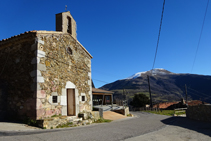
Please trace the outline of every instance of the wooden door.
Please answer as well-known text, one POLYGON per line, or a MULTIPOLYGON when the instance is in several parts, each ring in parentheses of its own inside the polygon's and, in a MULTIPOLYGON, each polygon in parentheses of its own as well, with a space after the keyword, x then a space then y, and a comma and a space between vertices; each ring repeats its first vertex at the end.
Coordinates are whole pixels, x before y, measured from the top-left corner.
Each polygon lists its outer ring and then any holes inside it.
POLYGON ((75 116, 75 110, 76 112, 75 107, 76 109, 75 104, 75 89, 67 89, 67 116, 75 116))

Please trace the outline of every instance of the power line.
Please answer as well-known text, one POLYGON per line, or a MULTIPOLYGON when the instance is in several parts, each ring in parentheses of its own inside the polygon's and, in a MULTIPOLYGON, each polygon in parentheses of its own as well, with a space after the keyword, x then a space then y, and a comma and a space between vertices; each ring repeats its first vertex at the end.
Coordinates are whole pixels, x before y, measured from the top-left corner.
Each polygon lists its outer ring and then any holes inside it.
POLYGON ((201 95, 197 94, 194 93, 189 91, 189 93, 193 93, 191 94, 201 97, 201 95))
MULTIPOLYGON (((62 61, 60 61, 54 58, 50 57, 46 55, 45 57, 53 60, 57 61, 66 65, 68 65, 70 64, 62 61)), ((84 71, 88 71, 85 69, 74 66, 70 66, 73 67, 77 69, 83 70, 84 71)), ((93 80, 101 82, 106 83, 106 84, 110 82, 106 82, 101 80, 93 79, 93 80)))
POLYGON ((153 64, 152 69, 153 70, 155 63, 158 49, 159 42, 161 29, 162 25, 163 16, 165 3, 165 0, 164 0, 163 5, 161 17, 160 23, 159 32, 158 36, 156 49, 155 54, 154 60, 153 64))
MULTIPOLYGON (((58 63, 63 63, 61 64, 67 65, 71 65, 69 63, 62 61, 59 60, 54 58, 47 55, 44 56, 48 59, 49 59, 59 62, 56 64, 58 65, 58 63)), ((5 63, 2 70, 1 69, 0 75, 0 77, 3 72, 5 67, 6 67, 7 61, 9 57, 10 52, 9 52, 6 59, 5 63)), ((86 69, 79 67, 77 67, 72 65, 71 67, 73 67, 73 68, 85 71, 88 71, 86 69)), ((93 80, 101 82, 106 83, 106 84, 110 82, 101 81, 103 80, 101 80, 93 79, 93 80)), ((23 53, 28 54, 26 52, 23 53)))
POLYGON ((205 12, 203 21, 201 30, 198 42, 196 51, 193 63, 191 70, 191 74, 192 73, 195 62, 198 51, 201 38, 202 34, 205 21, 208 7, 209 3, 209 0, 207 2, 207 4, 205 12))
MULTIPOLYGON (((115 74, 106 73, 101 71, 98 71, 98 70, 92 69, 92 72, 99 73, 99 74, 107 75, 108 76, 113 78, 113 77, 120 77, 120 76, 118 76, 115 74)), ((123 77, 121 76, 121 77, 123 77)))
MULTIPOLYGON (((210 99, 211 97, 210 95, 209 95, 203 94, 206 95, 208 97, 203 97, 203 95, 200 95, 193 92, 189 91, 189 93, 193 93, 192 94, 202 98, 202 96, 204 100, 210 99)), ((201 93, 193 89, 190 90, 193 90, 201 94, 202 94, 204 93, 201 93)), ((188 89, 190 89, 189 87, 188 89)))
POLYGON ((198 93, 206 96, 211 96, 206 94, 205 94, 195 90, 191 88, 187 88, 198 93))
POLYGON ((210 99, 211 97, 211 96, 204 98, 204 100, 210 99))
MULTIPOLYGON (((202 96, 198 94, 196 94, 192 92, 189 91, 189 93, 193 93, 192 94, 197 96, 201 98, 202 98, 202 96)), ((205 98, 203 97, 204 100, 210 99, 211 97, 211 96, 205 98)))
POLYGON ((101 80, 93 79, 93 80, 105 83, 109 83, 110 82, 106 82, 101 80))
MULTIPOLYGON (((162 12, 161 17, 159 30, 157 42, 155 54, 154 60, 151 72, 151 76, 152 74, 152 72, 155 64, 158 48, 159 42, 161 29, 162 25, 163 16, 165 3, 165 0, 163 2, 162 12)), ((149 89, 150 101, 150 107, 152 108, 153 105, 152 104, 151 90, 150 85, 149 75, 147 75, 149 89)))

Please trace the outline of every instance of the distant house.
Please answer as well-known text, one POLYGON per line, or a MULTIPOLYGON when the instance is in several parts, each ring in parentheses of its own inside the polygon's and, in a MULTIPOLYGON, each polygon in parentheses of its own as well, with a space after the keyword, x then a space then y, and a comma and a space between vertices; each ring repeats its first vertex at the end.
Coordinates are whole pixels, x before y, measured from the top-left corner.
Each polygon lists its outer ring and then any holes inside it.
POLYGON ((188 101, 188 106, 194 106, 204 104, 210 104, 199 100, 190 100, 192 101, 188 101))
POLYGON ((57 14, 56 15, 56 31, 31 31, 20 34, 4 40, 0 41, 0 116, 1 118, 9 116, 20 118, 31 118, 37 120, 43 119, 54 115, 73 116, 77 117, 78 113, 83 111, 88 112, 92 112, 92 95, 91 72, 91 61, 92 57, 88 51, 81 45, 77 39, 76 32, 76 23, 69 11, 57 14))
POLYGON ((109 104, 109 105, 113 103, 113 93, 115 92, 103 90, 102 89, 92 88, 92 93, 93 99, 92 97, 93 101, 93 105, 105 105, 109 104))
MULTIPOLYGON (((187 107, 186 103, 183 99, 179 102, 180 101, 174 102, 168 102, 160 103, 153 105, 153 108, 168 109, 182 108, 187 107)), ((204 102, 203 102, 199 100, 190 100, 192 101, 188 101, 188 106, 194 106, 204 104, 209 104, 204 102)))
POLYGON ((179 103, 179 101, 175 102, 166 102, 160 103, 153 105, 153 108, 156 108, 165 109, 171 106, 179 103))

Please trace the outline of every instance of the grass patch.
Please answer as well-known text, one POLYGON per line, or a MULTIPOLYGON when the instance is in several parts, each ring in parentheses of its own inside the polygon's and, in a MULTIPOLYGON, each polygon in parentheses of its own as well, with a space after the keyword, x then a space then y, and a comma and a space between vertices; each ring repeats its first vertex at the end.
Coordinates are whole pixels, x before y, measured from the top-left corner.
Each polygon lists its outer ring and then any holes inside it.
POLYGON ((127 117, 132 117, 132 114, 127 114, 127 117))
POLYGON ((58 115, 54 115, 50 117, 60 117, 62 115, 60 114, 58 115))
POLYGON ((162 112, 160 111, 144 111, 150 113, 163 115, 172 116, 174 115, 174 110, 162 110, 162 112))
POLYGON ((55 128, 64 128, 72 126, 73 123, 72 122, 68 122, 68 123, 60 125, 59 125, 55 128))
POLYGON ((100 118, 100 119, 97 120, 93 123, 106 123, 104 122, 108 123, 112 121, 112 120, 100 118))
POLYGON ((185 112, 179 112, 174 114, 178 115, 183 115, 187 113, 185 112))
MULTIPOLYGON (((174 110, 164 110, 160 111, 144 111, 150 113, 163 115, 172 116, 175 114, 174 110)), ((178 112, 180 113, 176 113, 176 115, 182 115, 187 113, 185 112, 178 112)))

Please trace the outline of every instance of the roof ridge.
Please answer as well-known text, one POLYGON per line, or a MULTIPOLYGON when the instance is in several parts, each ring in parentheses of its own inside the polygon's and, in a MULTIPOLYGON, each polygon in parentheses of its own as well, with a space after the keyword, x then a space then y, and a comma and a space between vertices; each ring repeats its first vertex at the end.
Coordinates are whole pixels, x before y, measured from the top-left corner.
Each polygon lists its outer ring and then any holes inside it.
POLYGON ((30 31, 26 31, 23 33, 21 33, 17 35, 11 36, 11 37, 0 40, 0 43, 11 39, 15 37, 16 37, 30 33, 36 33, 38 31, 36 30, 32 30, 30 31))

